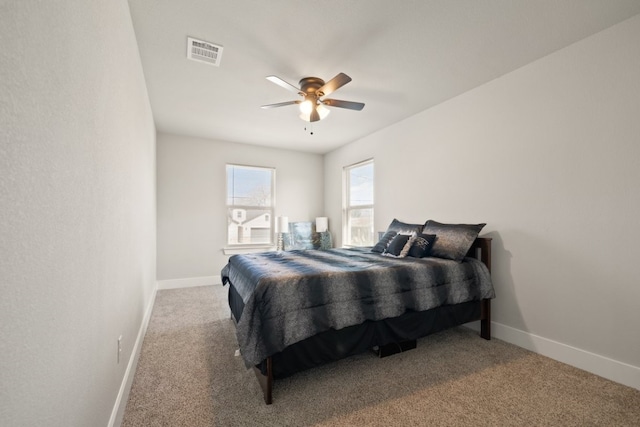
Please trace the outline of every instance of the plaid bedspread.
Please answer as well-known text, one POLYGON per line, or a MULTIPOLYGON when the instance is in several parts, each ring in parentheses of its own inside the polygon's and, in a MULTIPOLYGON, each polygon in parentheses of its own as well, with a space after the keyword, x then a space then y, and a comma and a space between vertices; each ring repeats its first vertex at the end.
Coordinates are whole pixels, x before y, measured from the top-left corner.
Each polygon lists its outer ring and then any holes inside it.
POLYGON ((288 346, 324 331, 360 324, 367 320, 380 320, 399 316, 408 311, 422 311, 449 304, 454 304, 495 297, 490 275, 485 265, 476 259, 466 258, 463 263, 436 258, 391 258, 359 248, 353 249, 312 250, 273 252, 232 256, 221 272, 223 284, 232 283, 244 301, 245 307, 237 326, 237 337, 241 352, 247 366, 256 365, 269 356, 281 351, 288 346))

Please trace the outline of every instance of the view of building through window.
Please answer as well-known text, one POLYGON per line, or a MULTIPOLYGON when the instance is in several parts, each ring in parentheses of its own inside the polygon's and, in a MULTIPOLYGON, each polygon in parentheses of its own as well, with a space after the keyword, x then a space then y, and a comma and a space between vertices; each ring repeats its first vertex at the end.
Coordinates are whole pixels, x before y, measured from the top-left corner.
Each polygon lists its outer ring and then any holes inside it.
POLYGON ((234 165, 228 164, 226 168, 227 190, 227 233, 229 245, 248 245, 273 244, 273 217, 275 177, 275 169, 261 167, 234 165))
POLYGON ((374 225, 373 221, 374 203, 374 166, 373 159, 344 168, 345 187, 346 193, 344 211, 344 244, 351 246, 371 246, 375 244, 374 225))

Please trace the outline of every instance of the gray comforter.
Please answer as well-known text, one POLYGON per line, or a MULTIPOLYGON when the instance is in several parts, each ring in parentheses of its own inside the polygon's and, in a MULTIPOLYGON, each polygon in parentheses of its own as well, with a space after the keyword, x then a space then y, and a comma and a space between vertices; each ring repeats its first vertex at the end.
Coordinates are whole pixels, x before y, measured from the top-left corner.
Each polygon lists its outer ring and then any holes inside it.
POLYGON ((326 251, 315 250, 276 252, 232 256, 222 271, 223 284, 232 283, 243 300, 245 307, 237 326, 237 337, 242 356, 248 366, 257 364, 269 356, 281 351, 288 346, 324 331, 360 324, 367 320, 379 320, 399 316, 408 311, 422 311, 445 305, 495 297, 489 271, 480 261, 470 258, 461 263, 437 258, 389 258, 365 249, 334 249, 326 251))

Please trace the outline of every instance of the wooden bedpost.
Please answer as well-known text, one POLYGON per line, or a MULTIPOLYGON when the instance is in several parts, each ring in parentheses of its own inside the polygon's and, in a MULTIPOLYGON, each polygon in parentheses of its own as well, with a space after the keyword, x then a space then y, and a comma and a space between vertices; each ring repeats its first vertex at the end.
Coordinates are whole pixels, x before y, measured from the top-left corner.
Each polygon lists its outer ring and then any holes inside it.
MULTIPOLYGON (((478 259, 486 265, 491 274, 491 246, 492 238, 484 237, 477 237, 467 255, 468 256, 478 259)), ((483 299, 481 302, 481 318, 480 316, 481 329, 480 333, 481 337, 487 340, 491 339, 491 299, 483 299)))
POLYGON ((486 237, 477 237, 467 254, 468 257, 476 258, 482 262, 486 265, 491 274, 491 246, 492 238, 486 237))
POLYGON ((487 340, 491 339, 491 299, 483 299, 481 302, 481 319, 480 321, 481 325, 481 329, 480 333, 481 337, 487 340))
POLYGON ((272 404, 273 377, 273 364, 272 357, 268 357, 265 362, 266 366, 267 375, 262 374, 259 368, 255 367, 253 368, 259 384, 263 392, 263 396, 266 404, 268 405, 272 404))

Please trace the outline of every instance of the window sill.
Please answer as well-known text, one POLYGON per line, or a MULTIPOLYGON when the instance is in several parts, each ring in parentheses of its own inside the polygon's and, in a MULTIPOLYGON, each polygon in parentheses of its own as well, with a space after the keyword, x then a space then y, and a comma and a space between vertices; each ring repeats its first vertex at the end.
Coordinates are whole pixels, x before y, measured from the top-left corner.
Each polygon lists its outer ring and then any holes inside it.
POLYGON ((239 247, 227 247, 222 249, 224 254, 227 255, 243 254, 256 253, 268 251, 274 251, 277 246, 267 245, 263 246, 239 247))

